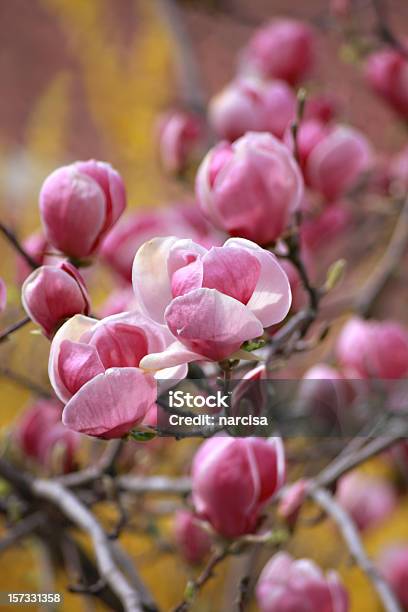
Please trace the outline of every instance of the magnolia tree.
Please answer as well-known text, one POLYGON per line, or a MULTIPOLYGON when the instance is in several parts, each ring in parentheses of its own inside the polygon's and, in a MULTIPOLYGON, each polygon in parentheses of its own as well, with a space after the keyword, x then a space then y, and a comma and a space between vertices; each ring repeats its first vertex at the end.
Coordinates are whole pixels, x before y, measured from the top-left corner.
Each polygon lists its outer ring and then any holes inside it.
MULTIPOLYGON (((43 183, 38 199, 42 230, 21 242, 4 223, 0 231, 16 251, 17 275, 26 317, 2 329, 0 340, 8 343, 32 321, 49 341, 49 391, 31 385, 33 400, 16 423, 0 461, 0 475, 7 484, 0 500, 7 528, 0 550, 34 534, 68 574, 69 590, 102 599, 111 610, 159 610, 154 590, 147 590, 129 553, 116 539, 131 526, 133 512, 144 520, 164 513, 172 516, 173 535, 166 534, 171 551, 192 566, 191 577, 173 611, 200 610, 201 589, 231 556, 247 559, 234 573, 234 590, 225 609, 243 610, 255 600, 261 612, 348 612, 352 596, 333 567, 320 567, 313 559, 297 557, 291 544, 310 504, 321 508, 316 521, 333 521, 352 560, 367 577, 378 597, 378 607, 391 612, 408 609, 408 544, 393 541, 378 559, 367 557, 361 535, 393 514, 407 488, 406 378, 408 371, 408 330, 396 320, 368 318, 408 247, 408 149, 387 157, 371 145, 366 135, 343 120, 335 97, 308 91, 307 80, 317 68, 317 33, 314 25, 285 18, 275 18, 256 29, 239 55, 234 78, 204 106, 171 110, 159 119, 156 134, 162 168, 191 189, 191 201, 164 208, 126 213, 126 189, 119 172, 104 161, 78 161, 56 169, 43 183), (393 226, 388 242, 376 242, 377 262, 351 294, 344 290, 345 263, 361 228, 373 216, 372 201, 393 226), (95 309, 86 285, 91 265, 111 268, 112 287, 106 303, 95 309), (357 470, 362 463, 379 454, 399 478, 399 490, 390 479, 357 470), (177 446, 185 444, 189 462, 170 477, 159 466, 170 462, 177 446), (106 500, 113 502, 120 519, 112 531, 95 511, 95 505, 106 500), (77 531, 88 533, 93 551, 83 548, 77 531), (140 453, 158 468, 155 474, 140 465, 140 453), (298 354, 309 356, 301 372, 296 361, 298 354), (161 506, 148 501, 161 495, 161 506)), ((408 47, 389 28, 377 2, 372 5, 380 28, 360 34, 365 43, 361 79, 395 111, 396 121, 408 122, 408 47)), ((347 38, 354 20, 352 3, 333 1, 330 20, 347 38)), ((176 3, 170 3, 169 24, 182 26, 176 3)), ((7 288, 0 279, 0 311, 7 309, 7 288)), ((184 58, 191 72, 189 51, 184 48, 184 58)))

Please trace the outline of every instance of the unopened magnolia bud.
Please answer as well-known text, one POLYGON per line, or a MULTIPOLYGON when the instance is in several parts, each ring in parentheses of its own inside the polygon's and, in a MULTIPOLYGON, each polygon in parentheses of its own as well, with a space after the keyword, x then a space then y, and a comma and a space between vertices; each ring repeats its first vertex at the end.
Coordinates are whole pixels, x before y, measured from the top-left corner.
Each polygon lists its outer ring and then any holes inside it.
POLYGON ((40 326, 47 337, 51 337, 58 327, 67 319, 76 314, 88 314, 90 306, 88 293, 82 277, 76 268, 68 262, 63 262, 57 266, 42 266, 31 273, 22 286, 22 299, 23 305, 29 317, 40 326))
POLYGON ((78 161, 68 166, 60 167, 47 177, 41 189, 39 202, 42 221, 48 241, 55 247, 70 257, 78 259, 85 258, 94 253, 99 246, 102 239, 124 211, 126 204, 126 197, 124 185, 121 177, 109 164, 93 160, 84 162, 78 161))

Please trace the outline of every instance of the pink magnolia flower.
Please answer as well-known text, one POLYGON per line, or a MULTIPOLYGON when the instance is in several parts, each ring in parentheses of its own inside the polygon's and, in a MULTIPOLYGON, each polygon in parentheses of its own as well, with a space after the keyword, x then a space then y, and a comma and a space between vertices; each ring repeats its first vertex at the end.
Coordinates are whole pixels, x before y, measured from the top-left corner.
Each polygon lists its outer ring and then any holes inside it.
POLYGON ((385 549, 380 556, 378 565, 385 577, 392 587, 404 609, 408 609, 408 544, 398 544, 385 549))
POLYGON ((354 187, 361 178, 372 166, 373 158, 371 146, 362 133, 350 127, 339 125, 330 130, 324 138, 319 138, 317 142, 308 155, 305 167, 305 174, 307 182, 312 188, 320 192, 329 200, 334 200, 342 196, 354 187))
POLYGON ((325 576, 320 568, 312 561, 308 559, 295 560, 291 555, 285 552, 279 552, 272 557, 262 571, 256 589, 257 599, 261 612, 314 612, 318 610, 326 612, 349 612, 349 600, 348 595, 336 572, 331 571, 325 576))
POLYGON ((190 238, 205 245, 219 244, 219 236, 211 228, 199 210, 197 206, 192 203, 182 203, 184 204, 153 210, 141 210, 122 218, 116 226, 109 233, 102 245, 101 252, 104 259, 118 275, 128 282, 132 280, 132 266, 135 254, 140 246, 150 238, 173 235, 183 238, 190 238))
POLYGON ((197 518, 190 510, 180 510, 175 513, 174 531, 175 539, 182 555, 188 562, 193 564, 201 562, 211 549, 211 539, 208 533, 198 523, 197 518))
POLYGON ((213 247, 208 250, 190 240, 169 237, 154 239, 144 244, 136 254, 133 269, 133 283, 137 300, 144 312, 159 323, 166 323, 175 340, 162 354, 150 354, 142 359, 141 366, 148 369, 157 369, 195 360, 222 360, 239 350, 243 342, 262 336, 263 329, 284 319, 290 307, 291 297, 288 279, 275 257, 269 252, 248 241, 241 239, 230 239, 221 247, 213 247))
POLYGON ((214 437, 201 445, 194 458, 192 469, 192 488, 193 502, 198 515, 210 522, 216 531, 227 538, 233 538, 256 530, 262 510, 267 503, 283 485, 285 477, 285 461, 283 444, 280 438, 273 438, 266 440, 259 438, 244 438, 214 437))
POLYGON ((312 28, 305 23, 292 19, 281 18, 272 21, 268 24, 258 29, 252 37, 243 52, 242 61, 242 67, 245 72, 253 72, 269 78, 276 78, 285 80, 291 84, 295 84, 307 76, 315 64, 315 34, 312 28))
POLYGON ((279 237, 287 226, 293 214, 299 208, 303 195, 303 180, 297 164, 287 148, 270 133, 248 133, 232 144, 220 143, 207 154, 198 171, 196 182, 196 193, 202 211, 214 225, 234 236, 240 236, 263 245, 271 243, 279 237))
POLYGON ((24 455, 34 460, 39 464, 49 469, 66 473, 73 470, 75 465, 75 456, 79 443, 79 435, 65 427, 61 422, 62 405, 58 402, 53 400, 38 400, 26 410, 17 424, 14 434, 17 443, 24 455))
POLYGON ((294 118, 296 113, 296 97, 292 89, 283 81, 276 80, 272 81, 265 81, 255 78, 239 78, 228 85, 210 101, 209 110, 209 121, 218 137, 226 140, 233 141, 242 136, 248 131, 259 132, 270 132, 280 139, 289 124, 294 118))
POLYGON ((349 513, 359 529, 364 530, 370 527, 375 526, 388 517, 395 509, 397 505, 397 495, 392 485, 383 479, 369 476, 361 472, 353 471, 339 479, 336 495, 338 501, 349 513))
POLYGON ((89 296, 82 277, 77 269, 70 262, 65 261, 56 266, 42 266, 34 270, 25 281, 22 287, 22 303, 29 317, 42 328, 43 333, 50 338, 58 327, 67 319, 76 314, 88 314, 90 307, 89 296))
POLYGON ((344 18, 349 16, 352 9, 352 0, 330 0, 330 11, 335 17, 340 18, 344 18))
POLYGON ((302 282, 298 271, 296 267, 289 260, 285 259, 279 259, 279 263, 287 275, 289 282, 291 290, 292 298, 291 309, 295 312, 297 312, 307 305, 307 295, 302 282))
POLYGON ((202 127, 200 119, 195 115, 182 111, 171 111, 160 116, 157 126, 157 137, 160 160, 165 171, 171 174, 177 174, 185 170, 200 142, 202 138, 202 127))
POLYGON ((43 184, 40 194, 40 212, 47 240, 55 247, 71 257, 80 259, 91 255, 99 246, 102 239, 122 214, 126 205, 126 197, 124 185, 121 177, 109 164, 93 160, 83 162, 79 161, 67 166, 60 167, 50 174, 43 184))
POLYGON ((366 66, 365 75, 368 82, 374 91, 390 104, 390 106, 404 118, 408 118, 408 60, 397 49, 385 49, 371 54, 368 59, 366 66))
POLYGON ((98 310, 98 317, 102 319, 112 315, 118 314, 126 312, 139 310, 132 287, 130 285, 115 290, 111 293, 98 310))
MULTIPOLYGON (((52 342, 49 363, 49 378, 56 394, 65 405, 62 418, 64 424, 75 431, 103 438, 122 437, 134 427, 151 424, 154 417, 157 389, 156 378, 139 367, 142 358, 148 353, 163 351, 172 339, 165 326, 160 326, 137 312, 130 312, 106 318, 100 321, 79 315, 72 318, 59 329, 52 342)), ((186 374, 187 368, 182 366, 155 373, 157 379, 182 379, 186 374)))
MULTIPOLYGON (((310 154, 313 150, 329 133, 330 129, 325 122, 315 118, 302 120, 298 129, 296 141, 298 160, 303 171, 305 170, 306 164, 310 154)), ((289 126, 284 135, 284 142, 294 154, 295 149, 292 131, 289 126)))
POLYGON ((390 321, 379 322, 375 321, 365 321, 357 317, 353 317, 344 326, 338 338, 336 346, 336 352, 339 363, 348 370, 351 376, 366 378, 395 379, 404 378, 408 371, 408 332, 397 323, 390 321))
POLYGON ((0 278, 0 314, 5 310, 7 302, 7 288, 5 283, 1 277, 0 278))

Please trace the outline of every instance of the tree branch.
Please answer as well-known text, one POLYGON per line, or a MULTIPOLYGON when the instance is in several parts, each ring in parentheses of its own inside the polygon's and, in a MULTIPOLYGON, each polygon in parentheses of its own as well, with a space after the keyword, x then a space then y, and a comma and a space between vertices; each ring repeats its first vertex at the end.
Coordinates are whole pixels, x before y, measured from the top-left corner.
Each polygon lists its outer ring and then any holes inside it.
POLYGON ((378 595, 383 605, 386 612, 402 612, 402 609, 389 585, 381 574, 368 557, 361 542, 359 534, 352 520, 346 511, 338 504, 329 491, 320 487, 316 487, 310 491, 309 495, 330 517, 336 524, 353 558, 362 571, 364 572, 372 584, 378 595))
POLYGON ((35 269, 39 267, 39 265, 26 251, 22 246, 13 232, 2 223, 0 221, 0 231, 5 237, 13 247, 25 260, 29 267, 35 269))

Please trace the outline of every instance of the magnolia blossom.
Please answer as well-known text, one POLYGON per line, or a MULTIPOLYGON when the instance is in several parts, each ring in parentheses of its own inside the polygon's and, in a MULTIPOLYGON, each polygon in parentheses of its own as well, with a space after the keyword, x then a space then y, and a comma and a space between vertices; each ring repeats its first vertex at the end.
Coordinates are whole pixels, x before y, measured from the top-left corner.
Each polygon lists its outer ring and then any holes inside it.
POLYGON ((317 141, 308 153, 307 160, 305 164, 305 175, 307 182, 311 187, 324 195, 327 199, 332 201, 342 196, 352 189, 366 172, 370 169, 373 162, 373 158, 371 146, 363 134, 355 129, 347 126, 339 125, 328 131, 326 135, 322 138, 318 132, 315 137, 317 141))
POLYGON ((196 182, 196 193, 202 211, 214 225, 234 236, 238 236, 252 240, 262 245, 269 244, 280 236, 290 221, 293 214, 299 207, 303 196, 303 180, 298 166, 293 157, 285 146, 271 134, 263 133, 249 133, 232 144, 220 143, 207 154, 198 171, 196 182))
MULTIPOLYGON (((73 430, 90 435, 105 438, 121 437, 134 427, 154 424, 155 404, 157 393, 157 384, 154 376, 139 367, 143 357, 149 353, 163 351, 172 339, 167 329, 136 312, 110 316, 100 321, 79 315, 72 318, 63 325, 52 340, 49 364, 49 377, 54 390, 65 406, 62 417, 63 423, 73 430)), ((182 379, 186 374, 186 366, 156 372, 156 379, 182 379)))
POLYGON ((164 169, 171 174, 177 174, 183 171, 186 167, 202 138, 202 128, 200 119, 193 114, 182 111, 170 111, 161 116, 158 121, 157 128, 157 137, 160 160, 164 169))
POLYGON ((283 81, 276 80, 272 81, 264 81, 259 78, 239 78, 228 85, 210 101, 209 110, 209 120, 218 137, 232 141, 242 136, 248 131, 259 132, 270 132, 280 138, 291 121, 295 119, 296 109, 296 97, 292 89, 283 81))
POLYGON ((194 458, 192 469, 192 488, 193 502, 198 515, 210 522, 214 529, 223 536, 230 538, 253 532, 256 528, 263 508, 283 485, 285 478, 285 461, 283 444, 280 438, 273 438, 266 440, 259 438, 242 438, 214 437, 201 445, 194 458))
POLYGON ((256 589, 256 596, 261 612, 314 612, 319 610, 323 612, 349 612, 349 597, 336 572, 331 571, 324 575, 321 569, 312 561, 308 559, 295 560, 291 555, 285 552, 279 552, 271 558, 262 571, 256 589))
POLYGON ((93 160, 83 162, 79 161, 67 166, 60 167, 47 177, 42 187, 39 200, 41 217, 47 240, 55 247, 73 258, 84 258, 92 254, 99 246, 101 241, 123 212, 126 205, 126 199, 125 188, 121 177, 109 164, 93 160))
POLYGON ((305 23, 292 19, 281 18, 272 21, 268 24, 258 29, 252 37, 242 54, 242 71, 256 73, 265 77, 282 79, 292 84, 296 83, 308 75, 314 65, 315 57, 315 35, 313 29, 305 23))
POLYGON ((288 279, 274 255, 253 243, 243 239, 230 239, 221 247, 213 247, 208 250, 190 240, 168 237, 154 239, 144 244, 136 254, 133 269, 133 283, 137 300, 144 312, 157 322, 166 324, 175 338, 173 343, 162 353, 148 355, 141 360, 141 367, 149 369, 157 369, 197 360, 223 360, 239 350, 244 342, 261 336, 264 329, 284 319, 290 307, 291 295, 288 279))
POLYGON ((397 506, 397 495, 392 485, 383 479, 369 476, 357 470, 345 475, 339 480, 336 495, 338 501, 349 513, 360 530, 364 530, 377 524, 389 517, 397 506))
POLYGON ((5 283, 1 277, 0 278, 0 314, 5 310, 7 301, 7 288, 5 283))
POLYGON ((206 245, 219 244, 219 235, 212 229, 195 204, 189 202, 169 207, 138 211, 123 217, 109 233, 102 245, 101 252, 103 258, 121 278, 128 282, 132 280, 132 266, 135 254, 139 247, 150 238, 173 235, 183 238, 191 238, 200 243, 206 245))
POLYGON ((371 54, 368 59, 365 72, 367 80, 376 93, 389 103, 403 118, 408 118, 408 60, 402 53, 394 49, 385 49, 371 54))
POLYGON ((397 323, 390 321, 379 322, 375 321, 365 321, 357 317, 353 317, 344 326, 337 340, 336 352, 339 362, 349 373, 349 377, 366 378, 397 379, 406 377, 408 370, 408 331, 397 323))
POLYGON ((403 543, 394 545, 385 549, 381 554, 378 562, 379 568, 393 589, 404 609, 408 609, 408 544, 403 543))
POLYGON ((20 449, 25 456, 34 460, 42 466, 57 472, 68 472, 74 469, 76 452, 79 444, 79 438, 78 434, 65 427, 61 422, 62 405, 58 402, 53 400, 38 400, 27 409, 19 420, 13 435, 20 449))
POLYGON ((29 317, 42 328, 43 332, 47 337, 51 337, 58 327, 67 319, 76 314, 88 314, 90 307, 89 296, 83 278, 78 271, 70 262, 65 261, 56 266, 42 266, 34 270, 25 281, 22 287, 22 303, 29 317))
POLYGON ((408 192, 408 146, 405 148, 392 158, 389 167, 389 171, 390 177, 399 187, 402 193, 408 192))
POLYGON ((200 526, 196 517, 191 511, 182 509, 176 512, 174 520, 174 533, 176 542, 184 558, 190 563, 199 563, 203 560, 210 550, 211 546, 211 539, 207 531, 200 526))

